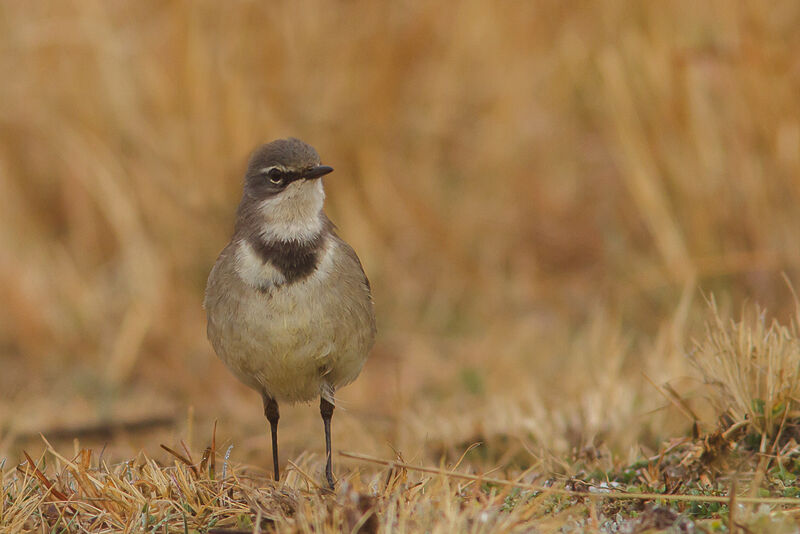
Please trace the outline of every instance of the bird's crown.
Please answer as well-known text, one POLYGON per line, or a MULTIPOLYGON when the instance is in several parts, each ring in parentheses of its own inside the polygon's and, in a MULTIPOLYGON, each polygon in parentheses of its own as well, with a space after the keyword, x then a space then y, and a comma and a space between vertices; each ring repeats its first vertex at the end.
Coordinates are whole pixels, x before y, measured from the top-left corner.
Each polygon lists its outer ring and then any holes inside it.
POLYGON ((251 157, 248 167, 248 174, 270 167, 280 167, 287 170, 304 169, 317 166, 320 162, 319 155, 313 147, 295 137, 285 139, 279 139, 263 145, 256 150, 251 157))

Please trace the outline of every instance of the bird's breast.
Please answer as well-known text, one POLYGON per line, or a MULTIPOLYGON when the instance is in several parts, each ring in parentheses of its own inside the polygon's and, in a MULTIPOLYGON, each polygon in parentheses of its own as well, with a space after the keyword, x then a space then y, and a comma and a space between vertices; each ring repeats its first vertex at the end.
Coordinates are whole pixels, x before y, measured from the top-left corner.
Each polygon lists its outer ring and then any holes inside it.
POLYGON ((321 234, 307 241, 268 241, 259 236, 239 240, 236 247, 235 258, 235 270, 240 279, 246 284, 262 292, 271 292, 278 288, 284 288, 310 278, 312 282, 326 277, 329 273, 329 257, 333 252, 333 241, 321 234))
POLYGON ((350 258, 339 248, 337 240, 330 238, 322 249, 316 268, 302 280, 287 284, 279 269, 261 261, 249 245, 239 243, 235 261, 238 283, 229 285, 224 291, 213 290, 207 301, 210 337, 218 354, 240 379, 252 387, 268 392, 276 398, 293 401, 306 400, 320 394, 321 388, 341 386, 353 380, 361 370, 374 337, 374 319, 370 297, 359 269, 357 277, 342 265, 350 258), (260 292, 256 289, 270 279, 274 284, 260 292))

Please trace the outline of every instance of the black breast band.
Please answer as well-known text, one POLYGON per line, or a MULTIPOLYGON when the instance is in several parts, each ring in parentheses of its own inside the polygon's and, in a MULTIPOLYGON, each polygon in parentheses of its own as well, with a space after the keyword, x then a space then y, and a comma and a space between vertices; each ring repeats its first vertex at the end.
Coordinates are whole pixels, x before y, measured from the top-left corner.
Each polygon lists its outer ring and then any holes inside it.
POLYGON ((320 253, 327 237, 324 231, 309 241, 284 241, 280 240, 268 241, 259 236, 251 238, 250 243, 256 253, 264 264, 268 262, 281 272, 288 284, 304 279, 314 272, 320 260, 320 253))

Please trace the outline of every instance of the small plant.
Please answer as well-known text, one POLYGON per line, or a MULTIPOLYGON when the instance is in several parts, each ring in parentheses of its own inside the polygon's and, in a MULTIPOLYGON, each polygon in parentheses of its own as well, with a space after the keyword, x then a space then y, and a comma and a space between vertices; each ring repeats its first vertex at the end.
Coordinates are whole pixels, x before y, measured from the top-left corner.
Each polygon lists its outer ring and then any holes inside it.
POLYGON ((746 423, 764 446, 766 439, 775 437, 782 425, 787 419, 798 416, 798 400, 800 396, 800 340, 798 336, 798 318, 793 319, 788 325, 781 325, 777 320, 767 321, 764 310, 756 306, 744 309, 740 321, 728 320, 722 318, 712 297, 710 304, 713 317, 706 327, 706 338, 695 343, 695 350, 691 357, 693 363, 701 373, 705 382, 713 388, 714 394, 709 397, 721 418, 726 418, 735 423, 746 423))

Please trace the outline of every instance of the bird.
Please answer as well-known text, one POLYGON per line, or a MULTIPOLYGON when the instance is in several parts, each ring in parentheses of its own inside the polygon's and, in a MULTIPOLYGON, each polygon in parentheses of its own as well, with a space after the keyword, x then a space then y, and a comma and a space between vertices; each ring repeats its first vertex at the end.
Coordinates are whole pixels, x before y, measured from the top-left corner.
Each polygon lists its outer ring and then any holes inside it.
POLYGON ((295 137, 265 143, 252 153, 244 177, 243 193, 237 211, 232 238, 219 255, 208 277, 204 301, 207 318, 207 336, 216 354, 237 378, 260 394, 271 434, 274 479, 279 482, 278 439, 279 403, 310 402, 319 397, 325 437, 326 457, 325 478, 330 489, 334 489, 331 454, 331 421, 335 405, 335 391, 357 379, 366 361, 376 337, 376 321, 370 284, 359 258, 351 246, 340 237, 324 210, 325 192, 321 178, 333 172, 333 167, 321 165, 320 156, 313 147, 295 137))

